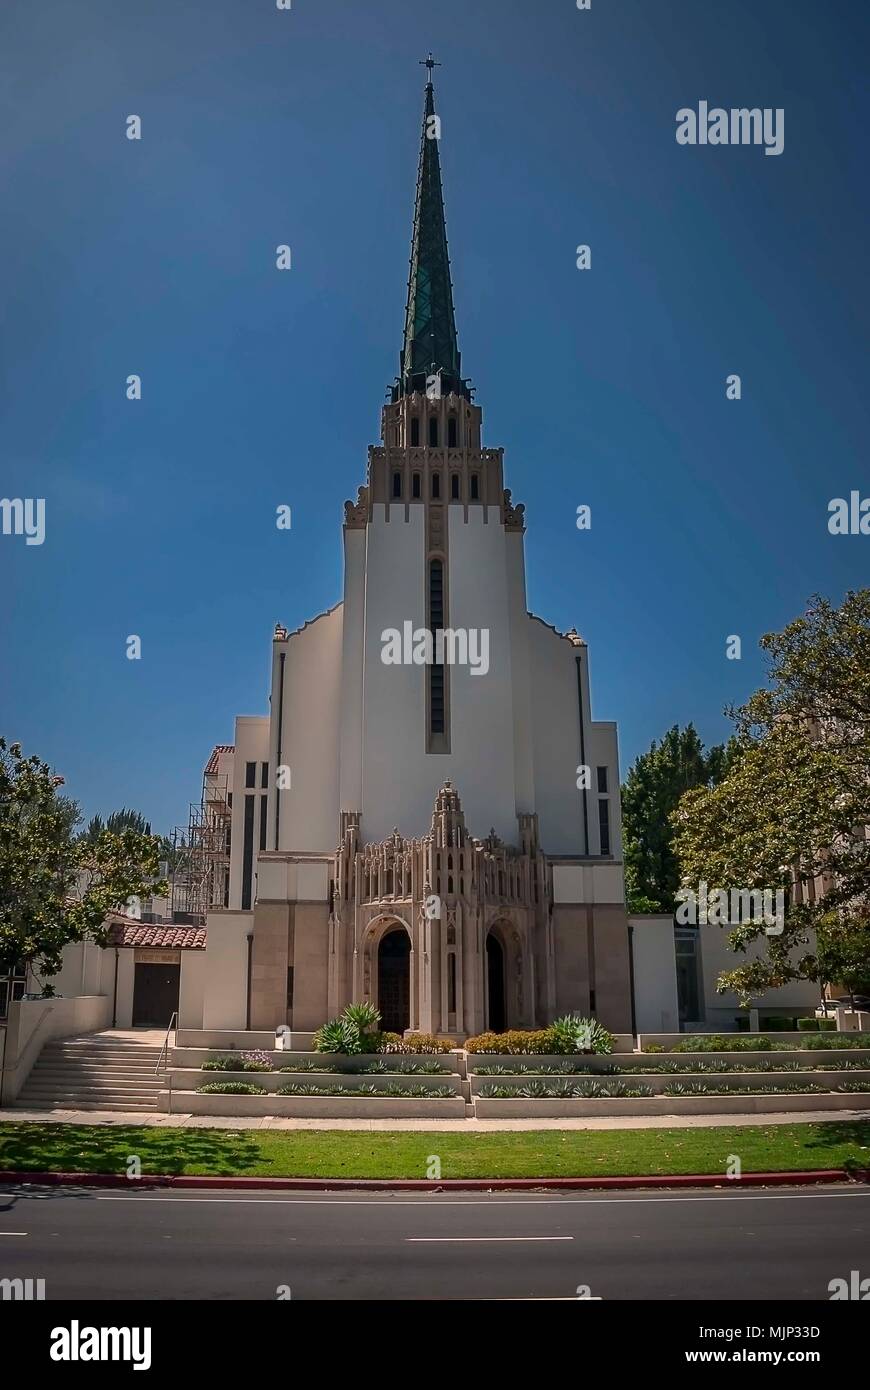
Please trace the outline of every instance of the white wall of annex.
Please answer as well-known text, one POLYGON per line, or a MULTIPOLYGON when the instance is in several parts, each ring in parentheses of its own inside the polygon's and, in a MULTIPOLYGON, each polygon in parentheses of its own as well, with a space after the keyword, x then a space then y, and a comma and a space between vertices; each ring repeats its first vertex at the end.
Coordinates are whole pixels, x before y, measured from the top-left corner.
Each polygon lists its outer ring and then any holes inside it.
MULTIPOLYGON (((290 636, 286 644, 282 761, 290 770, 290 787, 275 792, 280 801, 279 849, 286 852, 330 853, 339 841, 339 754, 340 744, 343 612, 340 604, 290 636)), ((277 720, 277 704, 273 701, 273 715, 277 720)), ((267 841, 267 850, 275 848, 267 841)))
MULTIPOLYGON (((577 768, 581 760, 576 656, 585 660, 585 648, 577 647, 531 614, 528 620, 532 702, 532 745, 534 764, 535 803, 538 814, 541 846, 549 854, 585 855, 586 851, 584 838, 582 794, 577 788, 577 768)), ((594 852, 591 841, 591 800, 590 796, 590 853, 594 852)))

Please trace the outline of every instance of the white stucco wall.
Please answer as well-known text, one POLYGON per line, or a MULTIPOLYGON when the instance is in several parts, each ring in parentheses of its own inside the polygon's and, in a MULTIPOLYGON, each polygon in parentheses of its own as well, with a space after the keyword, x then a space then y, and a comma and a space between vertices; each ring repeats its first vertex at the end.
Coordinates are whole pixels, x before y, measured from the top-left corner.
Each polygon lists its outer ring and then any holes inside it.
POLYGON ((344 555, 345 559, 342 637, 340 764, 340 810, 360 811, 362 806, 363 692, 366 587, 365 582, 366 529, 349 527, 344 532, 344 555))
MULTIPOLYGON (((578 790, 576 769, 581 762, 580 730, 576 657, 585 658, 585 648, 577 647, 531 614, 528 619, 532 712, 531 736, 534 765, 534 791, 542 847, 548 854, 586 854, 583 826, 582 793, 578 790)), ((590 815, 590 853, 594 852, 592 840, 590 815)))
POLYGON ((517 838, 508 574, 504 532, 496 508, 489 508, 486 522, 481 508, 470 508, 466 522, 463 507, 448 507, 447 623, 453 629, 486 629, 489 633, 489 669, 475 676, 470 666, 453 665, 448 669, 450 753, 427 753, 425 665, 386 665, 381 661, 383 631, 410 622, 414 629, 426 627, 426 565, 424 508, 392 508, 387 523, 384 506, 376 506, 367 534, 366 612, 363 738, 363 837, 368 840, 384 839, 396 825, 407 835, 420 835, 429 829, 436 793, 448 776, 457 787, 470 832, 483 836, 492 827, 512 844, 517 838))
MULTIPOLYGON (((702 983, 705 1006, 705 1021, 713 1032, 716 1026, 732 1026, 736 1014, 745 1014, 748 1007, 758 1008, 761 1015, 794 1009, 811 1015, 820 1000, 819 985, 809 981, 795 981, 779 989, 770 990, 747 1006, 741 1006, 737 996, 730 991, 720 995, 716 993, 716 982, 720 973, 764 956, 766 952, 764 942, 750 943, 745 953, 736 953, 728 948, 727 941, 728 929, 717 926, 707 925, 700 928, 700 950, 702 983)), ((792 955, 801 955, 813 947, 802 947, 792 955)))
POLYGON ((253 913, 223 911, 209 914, 207 920, 207 941, 203 981, 204 994, 202 1027, 206 1029, 244 1028, 246 1023, 247 957, 247 934, 253 930, 253 913))
POLYGON ((674 924, 672 914, 650 916, 631 916, 633 964, 635 996, 635 1022, 638 1032, 679 1032, 679 1013, 676 974, 674 924))
MULTIPOLYGON (((331 852, 339 838, 339 756, 341 740, 341 708, 343 609, 341 604, 290 635, 285 643, 274 643, 275 662, 285 651, 282 763, 290 769, 291 787, 275 793, 280 799, 279 848, 286 852, 331 852)), ((278 703, 273 682, 272 718, 278 720, 278 703)), ((274 759, 277 747, 277 728, 271 740, 274 759)), ((267 838, 267 850, 274 850, 274 841, 267 838)))
POLYGON ((242 906, 245 803, 246 794, 255 797, 253 847, 254 874, 259 843, 259 822, 263 792, 261 785, 261 764, 269 760, 269 718, 262 716, 238 716, 235 721, 235 751, 232 762, 232 773, 229 789, 233 796, 229 907, 239 911, 242 906), (246 767, 248 762, 255 762, 255 786, 246 789, 246 767))
POLYGON ((206 952, 199 950, 182 950, 180 954, 181 958, 178 1027, 201 1028, 203 1017, 204 991, 206 971, 206 952))

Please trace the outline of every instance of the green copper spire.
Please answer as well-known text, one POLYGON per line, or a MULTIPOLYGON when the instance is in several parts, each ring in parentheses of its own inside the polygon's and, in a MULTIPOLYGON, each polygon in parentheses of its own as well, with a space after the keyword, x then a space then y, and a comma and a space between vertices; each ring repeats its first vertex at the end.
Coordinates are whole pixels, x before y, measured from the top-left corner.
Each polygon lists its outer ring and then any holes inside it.
POLYGON ((468 390, 461 378, 444 212, 439 151, 439 128, 435 110, 432 72, 436 64, 431 53, 425 62, 429 76, 425 91, 422 139, 418 175, 403 349, 400 361, 400 378, 394 393, 395 398, 415 390, 425 391, 427 376, 440 373, 442 396, 452 391, 468 396, 468 390))

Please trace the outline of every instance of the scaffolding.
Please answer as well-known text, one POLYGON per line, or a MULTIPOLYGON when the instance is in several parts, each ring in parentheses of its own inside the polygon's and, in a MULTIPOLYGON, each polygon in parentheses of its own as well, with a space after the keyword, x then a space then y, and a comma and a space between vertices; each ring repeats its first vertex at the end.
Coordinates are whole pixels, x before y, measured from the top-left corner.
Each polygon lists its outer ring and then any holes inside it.
POLYGON ((173 859, 169 878, 172 921, 203 924, 210 909, 228 907, 231 839, 231 810, 227 775, 212 771, 210 763, 204 772, 201 801, 198 805, 191 803, 187 827, 176 827, 173 833, 173 859))

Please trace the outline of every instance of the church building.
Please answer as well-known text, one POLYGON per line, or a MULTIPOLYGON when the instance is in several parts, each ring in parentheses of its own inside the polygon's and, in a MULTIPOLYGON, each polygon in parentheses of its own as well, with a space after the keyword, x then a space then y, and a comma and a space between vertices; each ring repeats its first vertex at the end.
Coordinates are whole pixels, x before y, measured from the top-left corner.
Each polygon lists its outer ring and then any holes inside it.
POLYGON ((202 1028, 311 1031, 353 1001, 372 1000, 381 1011, 383 1029, 436 1032, 459 1039, 486 1029, 534 1028, 570 1010, 593 1015, 617 1033, 632 1031, 629 930, 624 897, 616 724, 592 719, 588 648, 575 631, 564 634, 527 609, 524 548, 525 510, 506 487, 504 449, 483 444, 483 415, 460 365, 442 193, 440 135, 429 59, 400 368, 356 500, 344 503, 342 600, 296 629, 275 628, 268 715, 237 718, 234 743, 216 748, 206 769, 202 833, 221 843, 210 864, 202 983, 202 1028))

